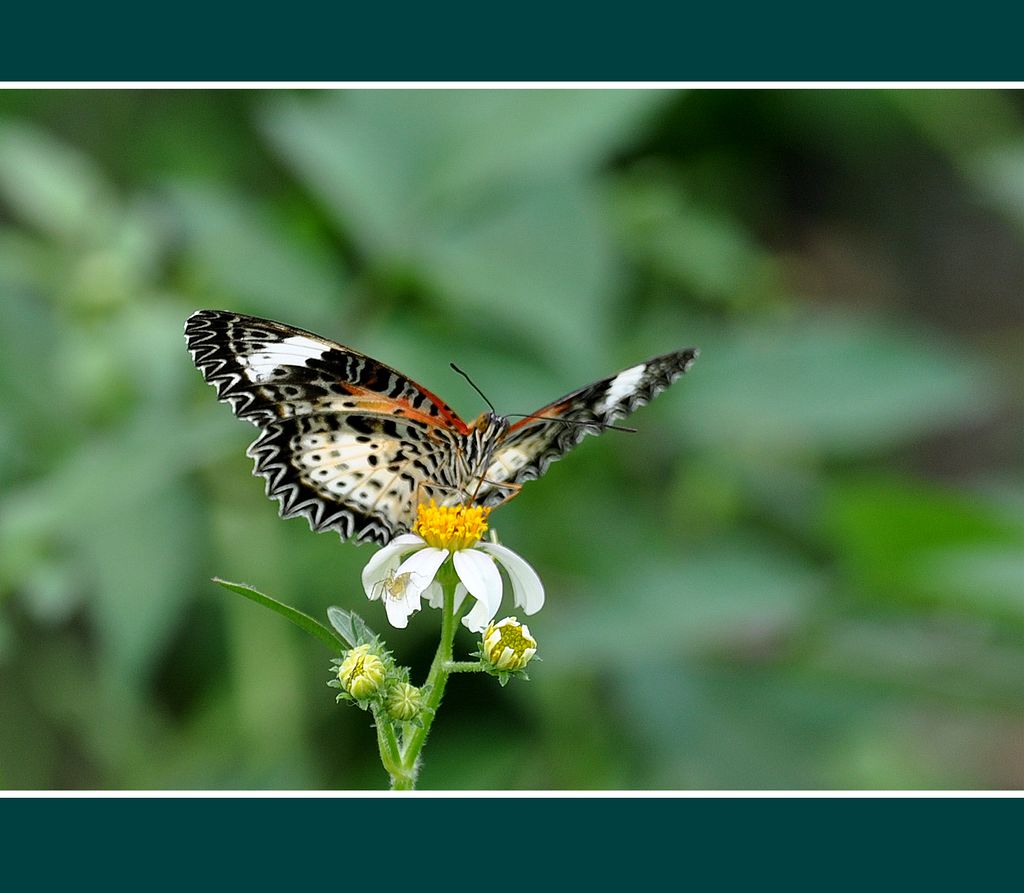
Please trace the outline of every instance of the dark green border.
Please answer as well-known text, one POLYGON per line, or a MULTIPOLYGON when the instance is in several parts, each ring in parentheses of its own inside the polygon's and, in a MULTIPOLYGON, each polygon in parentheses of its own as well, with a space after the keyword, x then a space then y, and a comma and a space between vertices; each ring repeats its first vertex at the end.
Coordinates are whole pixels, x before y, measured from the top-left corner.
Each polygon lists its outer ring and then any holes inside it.
POLYGON ((268 7, 216 4, 133 7, 12 5, 5 18, 6 41, 0 59, 0 80, 371 81, 643 81, 647 80, 756 81, 1016 80, 1024 77, 1024 54, 1020 53, 1021 12, 1011 4, 975 4, 964 14, 932 4, 863 3, 846 7, 818 4, 706 4, 632 3, 616 9, 585 4, 524 3, 494 6, 446 4, 314 4, 268 7))
POLYGON ((369 884, 416 886, 416 877, 432 876, 431 884, 471 886, 494 882, 521 891, 558 880, 585 889, 626 889, 651 884, 688 890, 759 888, 770 882, 816 889, 921 889, 937 879, 943 887, 980 888, 1018 862, 1020 801, 1013 799, 892 798, 838 799, 607 799, 603 798, 163 799, 0 799, 4 831, 5 877, 13 881, 12 889, 49 889, 58 883, 131 881, 143 888, 210 887, 222 878, 235 889, 252 878, 261 890, 280 883, 307 889, 319 881, 327 890, 359 891, 369 884))
MULTIPOLYGON (((493 860, 527 870, 529 886, 553 870, 577 884, 677 883, 685 889, 796 881, 816 889, 911 882, 918 889, 935 874, 944 882, 977 885, 1017 856, 1020 802, 988 799, 255 799, 29 799, 0 799, 12 890, 114 878, 157 888, 229 880, 307 886, 315 880, 344 891, 364 886, 372 871, 382 884, 409 884, 405 871, 456 869, 460 885, 491 881, 493 860), (448 855, 441 866, 426 862, 437 845, 448 855)), ((630 4, 613 17, 592 6, 508 4, 500 7, 311 5, 279 9, 214 5, 112 9, 85 5, 63 10, 17 4, 8 11, 0 80, 35 81, 741 81, 1015 81, 1024 78, 1018 12, 973 5, 969 18, 933 6, 872 5, 701 9, 664 4, 630 4)))

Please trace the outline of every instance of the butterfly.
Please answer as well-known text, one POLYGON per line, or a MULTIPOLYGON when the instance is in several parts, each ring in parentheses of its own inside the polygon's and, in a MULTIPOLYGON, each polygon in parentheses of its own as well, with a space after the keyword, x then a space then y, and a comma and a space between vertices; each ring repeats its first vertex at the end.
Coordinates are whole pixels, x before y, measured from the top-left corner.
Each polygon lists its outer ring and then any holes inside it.
POLYGON ((261 429, 246 453, 255 461, 254 474, 266 478, 266 494, 279 502, 281 517, 305 516, 314 531, 336 530, 344 541, 387 543, 413 526, 418 505, 433 499, 439 505, 471 504, 494 507, 515 495, 525 481, 536 479, 587 435, 600 433, 665 389, 689 368, 699 353, 694 347, 652 358, 569 394, 515 422, 491 410, 467 425, 441 398, 399 372, 348 347, 283 323, 226 311, 199 310, 186 320, 185 336, 194 364, 236 415, 261 429))

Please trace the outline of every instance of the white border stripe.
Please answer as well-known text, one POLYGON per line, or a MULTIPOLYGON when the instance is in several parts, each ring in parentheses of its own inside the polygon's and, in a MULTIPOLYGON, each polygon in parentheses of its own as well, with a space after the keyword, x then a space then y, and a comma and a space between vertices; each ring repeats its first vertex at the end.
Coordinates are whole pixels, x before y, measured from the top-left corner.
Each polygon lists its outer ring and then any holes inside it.
POLYGON ((496 791, 419 791, 401 792, 379 791, 293 791, 281 790, 259 791, 244 790, 218 791, 171 791, 149 790, 114 791, 22 791, 0 791, 0 798, 79 799, 104 798, 119 799, 154 798, 172 799, 187 798, 219 799, 240 798, 292 799, 297 798, 318 799, 437 798, 580 799, 821 799, 829 798, 848 799, 880 798, 885 799, 1016 799, 1024 797, 1024 791, 894 790, 846 791, 842 790, 780 791, 749 790, 743 791, 710 791, 706 790, 684 791, 558 791, 536 790, 496 791))
POLYGON ((522 90, 553 89, 802 89, 812 90, 835 89, 1012 89, 1024 86, 1024 81, 466 81, 164 81, 0 81, 0 89, 177 89, 186 90, 209 89, 514 89, 522 90))

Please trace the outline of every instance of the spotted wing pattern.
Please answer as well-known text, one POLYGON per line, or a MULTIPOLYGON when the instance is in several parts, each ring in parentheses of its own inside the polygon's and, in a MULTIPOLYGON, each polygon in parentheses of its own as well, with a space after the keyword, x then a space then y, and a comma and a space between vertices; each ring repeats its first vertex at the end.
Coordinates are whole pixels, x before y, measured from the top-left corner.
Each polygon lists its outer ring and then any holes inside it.
POLYGON ((395 370, 353 350, 309 332, 269 320, 222 311, 202 310, 190 316, 185 327, 186 342, 197 367, 235 414, 257 426, 261 433, 247 451, 255 464, 254 473, 265 478, 267 495, 279 501, 282 517, 304 516, 315 531, 334 529, 345 539, 386 543, 412 526, 417 505, 430 499, 449 504, 475 499, 476 504, 496 506, 512 496, 523 482, 536 478, 589 434, 601 434, 608 425, 650 401, 687 370, 697 356, 697 349, 681 350, 645 361, 568 395, 510 426, 505 418, 485 413, 469 427, 438 397, 395 370))
POLYGON ((646 404, 688 370, 700 352, 695 348, 687 348, 650 359, 567 395, 512 425, 494 449, 476 500, 480 505, 497 506, 515 494, 518 485, 543 475, 551 463, 560 458, 588 435, 602 433, 608 425, 646 404), (503 487, 494 484, 512 484, 503 487))
POLYGON ((254 473, 265 478, 267 495, 279 501, 282 517, 304 516, 315 531, 334 529, 345 539, 386 543, 412 526, 417 503, 434 497, 441 501, 451 497, 451 461, 470 429, 443 401, 397 371, 355 351, 311 333, 272 321, 222 311, 202 310, 189 317, 185 328, 186 342, 198 369, 236 413, 262 430, 247 452, 255 461, 254 473))

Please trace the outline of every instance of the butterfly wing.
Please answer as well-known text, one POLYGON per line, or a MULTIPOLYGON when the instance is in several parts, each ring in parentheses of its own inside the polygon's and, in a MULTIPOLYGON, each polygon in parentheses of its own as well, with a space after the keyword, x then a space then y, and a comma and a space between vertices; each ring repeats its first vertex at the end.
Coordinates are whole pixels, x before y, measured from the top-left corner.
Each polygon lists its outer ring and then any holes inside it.
POLYGON ((254 474, 265 477, 267 495, 279 501, 282 517, 305 516, 315 531, 334 529, 345 539, 386 543, 412 526, 418 501, 450 495, 437 481, 437 473, 470 429, 441 399, 395 370, 356 351, 306 331, 269 320, 221 311, 201 310, 189 317, 185 327, 186 342, 197 367, 235 414, 262 429, 247 453, 255 460, 254 474))
POLYGON ((515 493, 515 485, 541 477, 550 464, 563 456, 586 436, 602 433, 608 425, 646 404, 688 370, 698 355, 697 348, 687 348, 650 359, 567 395, 512 425, 493 453, 476 501, 482 505, 497 506, 515 493), (493 484, 512 484, 511 488, 493 484))

